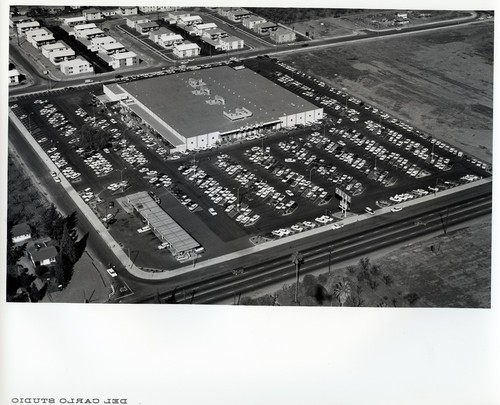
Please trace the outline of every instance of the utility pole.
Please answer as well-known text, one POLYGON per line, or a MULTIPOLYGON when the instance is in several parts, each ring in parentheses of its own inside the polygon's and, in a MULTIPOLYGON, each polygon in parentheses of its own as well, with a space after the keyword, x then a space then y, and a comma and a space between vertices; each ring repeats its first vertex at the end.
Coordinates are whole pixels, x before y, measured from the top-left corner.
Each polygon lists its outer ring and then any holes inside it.
POLYGON ((328 274, 330 274, 331 268, 331 258, 334 248, 333 246, 330 246, 329 251, 329 257, 328 255, 329 260, 328 265, 328 274))
POLYGON ((304 256, 299 252, 297 251, 292 254, 291 259, 292 262, 295 266, 296 280, 296 284, 294 302, 298 304, 298 294, 299 276, 299 272, 300 266, 304 261, 304 256))

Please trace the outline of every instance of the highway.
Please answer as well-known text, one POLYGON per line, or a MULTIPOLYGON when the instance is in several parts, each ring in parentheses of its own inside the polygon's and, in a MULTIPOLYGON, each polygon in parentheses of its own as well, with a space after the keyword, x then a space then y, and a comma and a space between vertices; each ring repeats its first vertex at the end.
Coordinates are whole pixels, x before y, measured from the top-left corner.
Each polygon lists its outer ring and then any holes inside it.
POLYGON ((205 275, 214 273, 207 269, 203 271, 205 277, 197 281, 180 280, 176 284, 174 279, 169 280, 174 287, 166 291, 159 290, 153 295, 142 297, 136 295, 126 302, 164 302, 171 297, 175 288, 177 303, 213 304, 281 282, 294 280, 295 270, 290 258, 293 251, 298 250, 304 255, 304 264, 301 268, 301 276, 310 272, 328 267, 330 248, 334 248, 331 258, 331 265, 366 256, 378 250, 435 233, 491 213, 492 209, 491 183, 448 198, 438 198, 429 203, 408 208, 397 214, 392 213, 365 221, 359 230, 350 228, 334 231, 337 236, 306 239, 299 245, 290 246, 279 251, 273 250, 274 257, 263 258, 258 254, 248 258, 229 263, 212 276, 205 275), (193 300, 192 292, 195 292, 193 300))

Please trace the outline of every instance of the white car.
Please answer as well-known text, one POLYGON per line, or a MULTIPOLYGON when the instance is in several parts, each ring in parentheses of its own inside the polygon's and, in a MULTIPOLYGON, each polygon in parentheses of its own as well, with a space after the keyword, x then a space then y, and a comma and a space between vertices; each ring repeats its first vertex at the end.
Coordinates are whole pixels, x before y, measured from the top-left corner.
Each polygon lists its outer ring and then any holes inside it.
POLYGON ((344 224, 336 223, 334 223, 331 227, 331 229, 335 230, 344 227, 344 224))
POLYGON ((391 211, 392 212, 398 212, 402 210, 402 207, 400 206, 396 206, 392 208, 391 211))
POLYGON ((170 243, 168 242, 164 242, 158 246, 158 249, 161 250, 166 248, 170 246, 170 243))
POLYGON ((111 277, 117 277, 117 273, 113 270, 115 269, 109 268, 105 271, 107 271, 111 277))
POLYGON ((208 210, 211 215, 216 216, 217 214, 217 213, 214 208, 209 208, 209 210, 208 210))
POLYGON ((150 231, 151 229, 149 225, 143 227, 138 229, 137 232, 140 233, 144 233, 150 231))

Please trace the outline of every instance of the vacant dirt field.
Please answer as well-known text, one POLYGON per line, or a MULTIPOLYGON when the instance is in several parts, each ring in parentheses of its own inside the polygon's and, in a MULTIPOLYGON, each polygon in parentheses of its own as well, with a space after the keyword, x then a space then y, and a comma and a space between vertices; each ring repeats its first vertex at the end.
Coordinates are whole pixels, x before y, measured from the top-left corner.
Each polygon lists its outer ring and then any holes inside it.
POLYGON ((488 162, 492 162, 493 80, 493 23, 489 21, 480 23, 418 34, 408 35, 377 41, 353 44, 284 56, 283 60, 302 70, 323 78, 327 82, 338 88, 344 87, 351 93, 410 123, 422 131, 447 141, 467 152, 488 162))
MULTIPOLYGON (((414 243, 395 250, 387 254, 364 262, 367 276, 363 275, 361 264, 340 268, 332 267, 331 274, 325 273, 318 276, 308 275, 304 277, 299 287, 299 301, 302 306, 338 306, 339 302, 332 293, 335 285, 339 282, 350 285, 350 293, 344 305, 367 307, 409 307, 468 308, 489 308, 491 303, 491 220, 486 218, 483 222, 423 241, 414 243)), ((245 297, 241 302, 245 304, 272 305, 275 296, 280 305, 295 305, 293 301, 295 288, 293 281, 274 293, 251 300, 245 297)))
POLYGON ((467 17, 471 13, 456 11, 435 11, 430 12, 397 10, 362 10, 338 16, 333 15, 331 16, 326 15, 319 18, 306 20, 301 18, 292 22, 285 21, 284 23, 287 24, 303 34, 308 33, 311 39, 316 39, 326 37, 334 37, 343 36, 355 33, 360 30, 368 29, 375 30, 394 28, 394 20, 398 11, 408 15, 409 26, 422 25, 450 19, 467 17))

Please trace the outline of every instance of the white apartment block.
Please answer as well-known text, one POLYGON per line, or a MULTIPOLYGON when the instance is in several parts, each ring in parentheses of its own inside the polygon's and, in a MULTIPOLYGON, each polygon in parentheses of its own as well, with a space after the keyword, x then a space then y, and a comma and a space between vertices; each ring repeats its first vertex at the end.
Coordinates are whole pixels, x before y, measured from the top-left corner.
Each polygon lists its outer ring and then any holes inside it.
POLYGON ((109 36, 98 36, 100 37, 95 37, 91 39, 89 45, 88 44, 88 49, 93 52, 97 52, 100 51, 100 47, 103 45, 108 44, 112 44, 117 42, 113 37, 109 36))
POLYGON ((194 34, 197 36, 202 36, 203 32, 209 30, 216 29, 217 27, 218 26, 214 23, 206 23, 202 24, 198 24, 194 26, 194 34))
POLYGON ((160 30, 154 31, 149 32, 149 38, 154 42, 164 47, 170 47, 176 44, 182 44, 184 40, 182 36, 178 34, 176 34, 169 30, 160 28, 160 30))
POLYGON ((151 22, 151 19, 148 17, 137 15, 132 15, 127 18, 126 19, 126 25, 131 28, 134 29, 136 29, 137 24, 151 22))
POLYGON ((70 47, 64 43, 60 41, 57 42, 52 44, 49 44, 42 46, 41 51, 42 49, 42 55, 47 58, 50 59, 50 54, 55 51, 59 50, 70 49, 70 47))
POLYGON ((16 69, 11 69, 13 70, 9 70, 9 84, 15 84, 19 83, 19 77, 20 75, 18 70, 16 69))
POLYGON ((67 61, 62 62, 59 66, 62 73, 69 76, 72 75, 76 75, 86 73, 93 73, 94 71, 93 66, 87 61, 81 57, 76 57, 75 59, 67 61))
POLYGON ((31 30, 25 32, 25 35, 28 41, 30 42, 32 37, 41 36, 51 35, 51 32, 49 31, 45 28, 40 28, 31 30))
POLYGON ((56 50, 50 53, 49 59, 54 65, 58 65, 63 62, 66 61, 71 60, 76 58, 75 52, 71 49, 62 49, 60 50, 56 50))
POLYGON ((123 16, 126 16, 138 14, 138 8, 134 6, 121 6, 116 9, 116 13, 123 16))
POLYGON ((200 54, 200 48, 197 44, 193 43, 183 43, 185 44, 174 45, 173 48, 173 53, 176 57, 181 58, 187 58, 197 56, 200 54))
POLYGON ((28 31, 38 29, 40 28, 40 23, 37 21, 27 21, 29 22, 24 22, 17 24, 16 28, 19 35, 21 35, 28 31))
POLYGON ((77 38, 80 39, 84 38, 90 41, 92 38, 101 36, 105 36, 105 33, 99 28, 89 28, 91 29, 87 29, 78 31, 77 38))
POLYGON ((73 29, 72 33, 69 34, 72 35, 76 37, 78 37, 80 32, 86 30, 94 28, 97 28, 97 25, 94 23, 85 23, 87 24, 82 24, 74 26, 73 29))
POLYGON ((91 8, 83 11, 83 15, 86 19, 87 21, 100 20, 104 18, 102 13, 100 10, 93 8, 91 8))
POLYGON ((85 16, 81 16, 77 17, 63 18, 62 21, 63 24, 69 26, 69 27, 73 27, 77 25, 86 24, 87 22, 87 20, 85 16))
POLYGON ((228 36, 227 32, 219 28, 203 31, 202 35, 202 39, 205 40, 209 39, 218 41, 220 38, 224 38, 228 36))
POLYGON ((281 27, 280 27, 274 31, 270 31, 270 39, 277 43, 283 43, 294 42, 296 39, 296 34, 294 31, 281 27))
POLYGON ((203 21, 201 17, 197 15, 193 15, 195 16, 187 16, 179 17, 177 20, 177 25, 181 25, 190 26, 200 24, 202 24, 203 21))
POLYGON ((103 53, 107 55, 112 55, 119 52, 125 52, 126 50, 124 45, 118 42, 114 42, 112 43, 105 43, 100 45, 99 48, 98 52, 103 53))
POLYGON ((256 26, 254 25, 265 23, 267 20, 264 18, 256 15, 252 15, 243 19, 242 24, 243 22, 243 26, 249 29, 252 29, 256 26))
POLYGON ((171 11, 176 9, 178 7, 174 6, 138 6, 140 12, 147 14, 147 13, 162 12, 171 11))
POLYGON ((138 63, 138 58, 136 53, 129 51, 127 52, 121 52, 111 55, 111 62, 110 66, 114 68, 115 69, 122 67, 128 66, 132 66, 138 63))
POLYGON ((29 17, 23 16, 11 16, 9 20, 9 26, 12 28, 17 28, 18 25, 22 23, 31 22, 33 21, 33 19, 29 17))
POLYGON ((227 36, 229 37, 219 39, 219 43, 220 43, 222 47, 222 50, 227 51, 242 49, 243 49, 244 45, 244 41, 241 39, 237 37, 233 36, 227 36))

